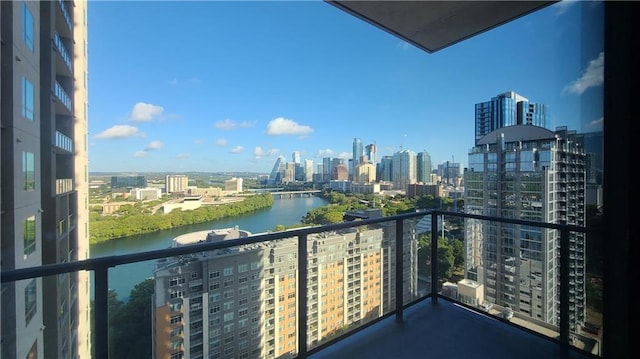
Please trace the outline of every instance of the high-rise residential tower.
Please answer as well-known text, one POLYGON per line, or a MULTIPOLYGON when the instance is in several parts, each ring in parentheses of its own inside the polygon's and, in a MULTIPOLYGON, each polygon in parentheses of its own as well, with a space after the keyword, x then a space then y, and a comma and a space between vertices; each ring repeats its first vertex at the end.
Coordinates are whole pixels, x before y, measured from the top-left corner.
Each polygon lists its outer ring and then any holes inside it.
MULTIPOLYGON (((563 128, 552 131, 532 125, 516 125, 502 128, 483 137, 469 153, 469 166, 465 174, 465 213, 580 226, 586 226, 585 203, 585 155, 582 148, 576 144, 576 134, 563 128)), ((578 323, 585 321, 585 238, 583 233, 569 232, 569 243, 560 243, 560 231, 531 226, 467 219, 465 223, 466 239, 466 276, 484 285, 485 301, 509 308, 523 315, 558 326, 560 299, 557 291, 560 284, 559 252, 561 246, 569 246, 570 270, 570 330, 576 330, 578 323)))
MULTIPOLYGON (((88 211, 87 106, 87 3, 83 1, 2 1, 0 5, 1 32, 0 109, 1 130, 0 143, 1 152, 0 183, 2 189, 0 222, 2 271, 81 260, 89 257, 88 211)), ((91 352, 89 302, 89 278, 85 271, 19 281, 3 284, 1 296, 2 338, 0 358, 89 358, 91 352)))
POLYGON ((410 150, 402 150, 393 154, 392 178, 394 189, 406 191, 407 189, 407 185, 411 183, 416 183, 416 168, 417 170, 416 161, 417 157, 416 153, 410 150))
MULTIPOLYGON (((308 269, 303 273, 297 265, 298 247, 295 237, 275 241, 234 247, 224 250, 203 252, 159 261, 154 274, 155 289, 152 301, 153 358, 293 358, 301 345, 298 341, 299 317, 304 314, 307 318, 307 343, 311 348, 337 335, 350 326, 364 324, 393 310, 396 304, 395 249, 396 230, 394 225, 382 224, 358 229, 354 228, 310 235, 308 243, 308 269), (298 312, 300 274, 307 272, 308 305, 306 314, 298 312)), ((403 231, 403 298, 405 303, 417 299, 417 248, 416 221, 407 221, 403 231)), ((248 232, 235 227, 189 233, 175 238, 172 246, 177 247, 203 242, 227 241, 250 236, 248 232)))
POLYGON ((547 127, 548 110, 547 106, 543 104, 529 102, 528 99, 512 91, 496 95, 489 101, 478 103, 475 106, 475 136, 476 142, 484 136, 497 129, 508 126, 517 125, 533 125, 543 127, 547 127))
POLYGON ((417 153, 417 181, 424 183, 431 183, 431 173, 432 169, 431 158, 427 151, 417 153))
POLYGON ((188 184, 188 177, 185 175, 167 175, 165 178, 165 189, 167 194, 176 193, 183 193, 187 190, 188 184))

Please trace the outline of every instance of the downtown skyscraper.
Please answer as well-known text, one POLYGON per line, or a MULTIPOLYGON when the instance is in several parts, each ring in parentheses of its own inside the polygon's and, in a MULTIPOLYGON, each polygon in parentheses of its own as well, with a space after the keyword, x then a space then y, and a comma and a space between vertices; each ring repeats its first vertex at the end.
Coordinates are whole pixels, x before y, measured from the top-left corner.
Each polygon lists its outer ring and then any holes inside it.
MULTIPOLYGON (((88 224, 88 171, 87 16, 87 1, 4 1, 0 3, 1 35, 0 110, 2 129, 0 140, 1 156, 0 182, 2 189, 0 222, 2 271, 82 260, 89 257, 88 224)), ((89 358, 91 352, 89 302, 89 274, 83 271, 12 282, 3 284, 1 297, 2 339, 0 358, 89 358)))
POLYGON ((548 118, 548 109, 545 104, 535 103, 531 102, 526 98, 512 91, 496 95, 489 101, 478 103, 475 106, 475 137, 476 141, 493 131, 503 127, 515 125, 533 125, 541 127, 546 127, 548 118))

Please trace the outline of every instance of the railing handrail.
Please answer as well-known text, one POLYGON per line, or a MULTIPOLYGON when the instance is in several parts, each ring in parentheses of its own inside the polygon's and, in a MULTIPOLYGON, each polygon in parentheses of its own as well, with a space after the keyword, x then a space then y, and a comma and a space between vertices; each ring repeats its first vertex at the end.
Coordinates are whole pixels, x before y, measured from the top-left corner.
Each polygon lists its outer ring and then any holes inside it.
MULTIPOLYGON (((388 222, 395 222, 396 254, 395 274, 396 278, 395 291, 396 300, 395 315, 397 321, 402 321, 404 308, 403 291, 403 247, 404 243, 403 228, 404 220, 420 217, 431 216, 431 236, 431 256, 436 259, 431 262, 431 279, 432 301, 437 302, 437 283, 438 270, 437 252, 438 216, 452 216, 533 226, 560 230, 561 251, 560 256, 560 310, 559 343, 563 351, 568 350, 569 344, 569 290, 568 285, 569 279, 568 259, 569 255, 568 240, 570 231, 589 232, 587 228, 578 226, 540 222, 445 211, 434 209, 382 217, 317 226, 304 227, 286 231, 259 234, 237 239, 201 243, 138 253, 100 257, 78 261, 24 268, 1 272, 1 283, 86 270, 94 271, 95 341, 95 356, 100 359, 109 359, 109 348, 108 286, 109 278, 108 269, 119 265, 196 253, 290 238, 297 239, 298 267, 300 278, 298 290, 299 301, 297 307, 299 313, 307 313, 307 306, 308 234, 319 233, 388 222)), ((307 316, 301 314, 298 325, 298 337, 299 345, 297 358, 303 359, 325 345, 309 350, 307 330, 301 329, 307 327, 307 316)))
POLYGON ((237 239, 213 242, 208 242, 129 254, 106 256, 65 263, 49 264, 0 272, 1 284, 14 281, 84 270, 95 270, 99 268, 111 267, 145 261, 198 253, 204 251, 216 250, 259 243, 311 234, 381 223, 415 218, 434 214, 438 216, 442 215, 532 226, 583 233, 590 232, 588 228, 580 226, 524 220, 446 211, 435 209, 431 210, 424 210, 396 215, 334 224, 304 227, 278 232, 263 233, 237 239))

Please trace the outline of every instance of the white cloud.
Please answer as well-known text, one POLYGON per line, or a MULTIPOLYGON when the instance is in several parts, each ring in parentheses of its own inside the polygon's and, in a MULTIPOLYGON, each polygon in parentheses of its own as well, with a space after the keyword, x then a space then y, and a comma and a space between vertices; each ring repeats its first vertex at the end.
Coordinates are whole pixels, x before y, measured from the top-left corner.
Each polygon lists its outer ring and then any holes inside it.
POLYGON ((601 52, 597 58, 590 61, 587 67, 583 72, 581 77, 565 87, 562 92, 568 92, 580 95, 585 92, 588 88, 601 86, 604 82, 604 52, 601 52))
POLYGON ((194 139, 194 144, 199 145, 203 144, 203 140, 201 139, 194 139))
POLYGON ((592 121, 588 124, 588 128, 591 130, 593 129, 597 129, 601 130, 603 127, 604 119, 605 118, 601 117, 597 119, 592 121))
POLYGON ((236 146, 236 147, 230 150, 229 152, 234 154, 238 154, 243 152, 244 148, 241 146, 236 146))
POLYGON ((403 51, 405 51, 411 48, 412 46, 413 45, 409 43, 404 41, 399 41, 396 47, 403 51))
POLYGON ((264 150, 261 146, 256 146, 253 151, 254 156, 257 160, 263 157, 271 157, 279 155, 280 151, 281 150, 275 149, 264 150))
POLYGON ((148 122, 159 116, 163 113, 164 109, 163 107, 141 102, 139 102, 134 105, 130 115, 130 120, 138 122, 148 122))
POLYGON ((238 126, 242 128, 250 128, 255 126, 257 122, 258 121, 249 122, 251 121, 243 121, 239 123, 238 126))
POLYGON ((220 138, 218 139, 213 143, 219 146, 226 146, 228 142, 227 141, 227 140, 223 138, 220 138))
POLYGON ((275 119, 274 119, 268 123, 267 128, 266 134, 271 135, 307 135, 313 132, 313 129, 309 126, 300 125, 294 121, 280 117, 275 119))
POLYGON ((116 125, 94 136, 94 138, 101 139, 118 139, 134 137, 145 137, 144 133, 140 132, 139 129, 133 126, 125 125, 116 125))
POLYGON ((318 158, 327 157, 331 157, 334 153, 334 151, 330 149, 321 149, 316 153, 316 157, 318 158))
POLYGON ((146 146, 144 150, 147 151, 157 150, 163 148, 165 144, 160 141, 152 141, 146 146))
POLYGON ((556 16, 559 16, 565 13, 568 9, 571 6, 577 2, 577 0, 563 0, 559 2, 558 2, 553 5, 555 7, 556 11, 556 16))
POLYGON ((231 130, 235 127, 235 123, 231 120, 227 118, 226 120, 220 121, 215 122, 214 127, 223 130, 231 130))
POLYGON ((341 153, 336 157, 344 159, 349 159, 353 157, 352 153, 347 152, 343 152, 341 153))
POLYGON ((190 157, 190 154, 186 153, 179 153, 181 154, 177 154, 176 157, 178 159, 185 159, 190 157))
POLYGON ((239 122, 239 123, 228 118, 224 120, 215 122, 213 127, 223 130, 231 130, 235 128, 249 128, 255 126, 256 122, 256 121, 252 122, 246 121, 239 122))
POLYGON ((134 157, 141 158, 146 156, 147 154, 147 152, 145 151, 137 151, 134 153, 134 157))

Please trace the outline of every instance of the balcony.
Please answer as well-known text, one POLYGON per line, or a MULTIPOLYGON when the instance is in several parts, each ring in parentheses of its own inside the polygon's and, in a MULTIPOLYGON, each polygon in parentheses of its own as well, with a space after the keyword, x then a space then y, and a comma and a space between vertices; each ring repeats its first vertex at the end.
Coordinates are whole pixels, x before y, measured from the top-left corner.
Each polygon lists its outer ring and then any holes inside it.
MULTIPOLYGON (((297 326, 308 330, 297 330, 297 343, 308 343, 299 347, 298 358, 338 358, 351 356, 364 357, 414 357, 424 355, 453 357, 534 358, 560 357, 569 358, 582 358, 599 357, 600 347, 599 340, 587 338, 570 331, 571 303, 569 233, 588 231, 582 227, 543 223, 434 210, 292 230, 251 236, 228 241, 213 242, 125 255, 97 258, 74 262, 41 266, 2 272, 2 283, 57 274, 61 274, 87 270, 94 272, 95 278, 94 292, 96 315, 94 323, 96 358, 108 359, 108 296, 109 268, 132 263, 188 255, 227 248, 285 239, 297 241, 297 264, 299 273, 297 313, 307 313, 316 311, 317 303, 308 292, 309 239, 318 233, 355 232, 358 227, 375 228, 387 227, 387 233, 395 233, 395 239, 385 239, 395 247, 395 265, 391 264, 391 274, 395 279, 390 287, 390 294, 395 295, 391 302, 405 304, 367 314, 365 307, 351 313, 352 323, 339 335, 320 339, 313 335, 319 328, 313 329, 307 316, 299 316, 297 326), (559 290, 559 326, 534 320, 526 315, 526 311, 501 310, 466 304, 461 300, 451 298, 440 285, 442 277, 438 277, 438 251, 433 249, 429 276, 419 294, 407 296, 407 286, 412 285, 406 276, 404 242, 411 239, 403 228, 425 217, 431 217, 431 223, 436 223, 444 215, 468 220, 509 223, 557 230, 561 235, 559 290)), ((437 225, 431 228, 432 238, 438 238, 437 225)), ((360 308, 362 298, 349 299, 360 308)), ((276 323, 266 320, 265 328, 271 328, 276 323)), ((433 239, 431 248, 437 248, 433 239)))

